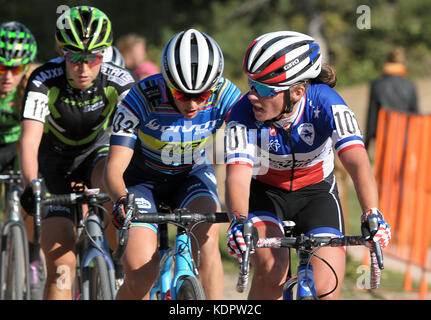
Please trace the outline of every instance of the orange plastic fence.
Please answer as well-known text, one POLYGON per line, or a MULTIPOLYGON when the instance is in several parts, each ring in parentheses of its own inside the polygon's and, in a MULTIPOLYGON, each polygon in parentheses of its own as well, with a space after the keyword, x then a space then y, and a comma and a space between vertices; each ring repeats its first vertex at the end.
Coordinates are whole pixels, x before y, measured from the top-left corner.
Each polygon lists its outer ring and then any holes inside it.
POLYGON ((404 291, 412 291, 412 265, 417 265, 422 269, 419 292, 419 298, 425 299, 427 292, 427 285, 426 272, 430 270, 429 259, 431 232, 431 116, 425 115, 416 115, 385 110, 381 109, 378 116, 378 125, 376 137, 375 163, 376 179, 379 190, 380 208, 386 220, 391 227, 392 239, 390 246, 384 252, 408 263, 404 281, 404 291))

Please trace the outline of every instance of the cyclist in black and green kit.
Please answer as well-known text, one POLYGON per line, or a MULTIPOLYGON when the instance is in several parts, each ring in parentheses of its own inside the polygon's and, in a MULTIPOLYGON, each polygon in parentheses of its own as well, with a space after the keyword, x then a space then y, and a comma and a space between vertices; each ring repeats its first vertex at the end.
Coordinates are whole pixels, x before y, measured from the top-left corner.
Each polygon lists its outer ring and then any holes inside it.
POLYGON ((18 143, 21 131, 20 120, 20 105, 27 79, 26 75, 26 71, 38 52, 36 42, 32 34, 27 27, 20 23, 15 21, 0 24, 0 172, 9 167, 14 167, 14 169, 18 169, 14 162, 17 153, 18 143))
MULTIPOLYGON (((21 104, 30 71, 34 66, 33 62, 37 52, 37 45, 34 37, 28 28, 21 23, 13 21, 3 23, 0 27, 0 172, 11 169, 18 171, 19 163, 17 154, 21 128, 20 120, 21 118, 21 104)), ((32 298, 36 296, 35 293, 43 280, 43 275, 40 262, 39 249, 34 247, 29 242, 30 282, 32 294, 32 298)))
MULTIPOLYGON (((102 176, 109 140, 107 128, 112 114, 117 104, 134 84, 133 76, 127 71, 111 63, 102 62, 104 51, 112 45, 112 32, 110 19, 98 8, 83 6, 70 8, 57 19, 56 40, 61 56, 46 63, 32 73, 27 86, 23 103, 20 165, 24 181, 27 186, 41 174, 47 189, 52 194, 71 193, 70 181, 82 180, 88 188, 103 188, 102 176)), ((71 286, 64 285, 65 272, 56 273, 67 266, 70 276, 66 283, 73 283, 76 258, 74 251, 75 238, 74 221, 70 207, 51 206, 42 223, 41 246, 46 259, 47 277, 44 295, 44 299, 71 299, 71 286)), ((28 186, 21 197, 21 203, 28 213, 33 210, 32 189, 28 186)))

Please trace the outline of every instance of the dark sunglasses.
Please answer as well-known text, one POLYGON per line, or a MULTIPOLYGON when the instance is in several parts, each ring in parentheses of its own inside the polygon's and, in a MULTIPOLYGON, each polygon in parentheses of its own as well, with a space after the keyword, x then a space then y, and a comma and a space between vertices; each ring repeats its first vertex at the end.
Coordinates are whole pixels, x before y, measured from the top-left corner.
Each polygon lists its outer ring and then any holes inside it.
POLYGON ((3 75, 7 73, 9 71, 11 71, 13 75, 17 75, 25 71, 27 67, 27 65, 12 66, 8 66, 0 65, 0 74, 3 75))

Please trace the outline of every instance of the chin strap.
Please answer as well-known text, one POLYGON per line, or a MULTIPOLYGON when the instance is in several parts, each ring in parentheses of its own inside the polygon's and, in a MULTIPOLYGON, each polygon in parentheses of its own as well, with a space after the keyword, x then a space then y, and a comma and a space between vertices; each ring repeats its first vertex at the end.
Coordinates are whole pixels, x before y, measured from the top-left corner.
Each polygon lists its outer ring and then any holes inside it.
POLYGON ((267 120, 263 123, 266 125, 270 125, 275 122, 277 122, 283 118, 281 117, 285 114, 288 114, 292 112, 294 107, 295 103, 292 103, 290 97, 290 89, 288 89, 284 91, 285 99, 286 102, 284 110, 277 116, 269 120, 267 120))

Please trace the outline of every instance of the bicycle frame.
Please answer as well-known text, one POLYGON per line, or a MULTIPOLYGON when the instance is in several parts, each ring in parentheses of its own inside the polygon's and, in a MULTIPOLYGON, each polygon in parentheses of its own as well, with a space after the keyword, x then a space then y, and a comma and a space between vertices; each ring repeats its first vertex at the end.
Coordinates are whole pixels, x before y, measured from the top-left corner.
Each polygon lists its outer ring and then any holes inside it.
POLYGON ((24 271, 26 280, 25 282, 26 300, 30 300, 30 281, 29 276, 30 272, 29 263, 29 257, 28 238, 27 231, 24 225, 21 214, 21 210, 18 193, 19 193, 19 184, 21 180, 21 176, 19 172, 10 171, 6 174, 0 175, 0 181, 4 183, 5 187, 5 202, 4 204, 6 221, 2 227, 1 234, 2 242, 1 240, 0 259, 0 299, 4 299, 4 293, 6 273, 4 261, 6 257, 6 252, 8 248, 6 246, 7 242, 6 240, 12 228, 18 227, 22 236, 22 240, 24 251, 24 271))
POLYGON ((111 292, 113 298, 116 294, 115 279, 115 271, 114 264, 110 256, 104 229, 103 216, 100 215, 98 208, 100 206, 98 202, 109 201, 109 197, 105 194, 99 193, 99 189, 92 189, 88 190, 84 193, 73 193, 62 195, 52 195, 46 199, 42 199, 41 180, 33 180, 33 189, 36 201, 35 219, 34 220, 35 238, 39 243, 40 239, 41 215, 41 207, 49 205, 74 205, 76 209, 78 221, 77 230, 78 228, 78 240, 76 244, 77 256, 76 277, 81 280, 81 292, 78 292, 83 300, 90 300, 90 294, 89 271, 93 261, 98 257, 103 257, 108 270, 109 285, 111 292), (82 209, 84 203, 88 204, 88 215, 84 220, 82 209))
POLYGON ((116 294, 115 281, 115 268, 108 249, 106 236, 103 231, 104 229, 103 217, 100 217, 96 209, 90 205, 88 212, 88 217, 84 220, 80 220, 86 225, 82 227, 87 229, 87 235, 83 237, 81 241, 85 241, 82 246, 77 245, 82 249, 79 252, 79 264, 82 280, 82 300, 90 300, 89 275, 89 271, 93 260, 98 256, 103 257, 107 265, 111 291, 114 298, 116 294))
POLYGON ((133 193, 128 193, 127 200, 125 221, 119 231, 118 246, 113 255, 115 261, 120 260, 125 250, 128 240, 129 222, 154 223, 159 224, 159 229, 160 243, 159 250, 161 257, 160 269, 161 271, 158 279, 150 292, 150 299, 153 299, 159 292, 162 299, 181 299, 190 297, 186 294, 192 292, 190 299, 205 299, 203 289, 197 277, 198 273, 198 266, 195 265, 192 256, 190 233, 194 226, 200 222, 219 223, 229 221, 227 213, 192 213, 186 209, 177 209, 170 213, 165 212, 147 213, 139 213, 135 208, 134 203, 135 199, 133 193), (175 240, 175 251, 167 245, 167 223, 171 223, 179 227, 175 240), (173 277, 172 275, 171 264, 174 263, 173 277))
MULTIPOLYGON (((174 249, 161 245, 159 250, 161 258, 160 265, 160 274, 150 293, 150 299, 154 299, 159 292, 161 300, 177 300, 177 289, 181 284, 181 278, 185 276, 191 276, 196 277, 197 275, 193 263, 191 253, 192 252, 190 238, 184 230, 178 230, 175 240, 175 245, 174 249), (172 273, 171 266, 174 260, 174 265, 173 276, 172 273)), ((161 243, 164 236, 163 233, 167 232, 167 224, 162 224, 158 227, 161 234, 161 243)))

